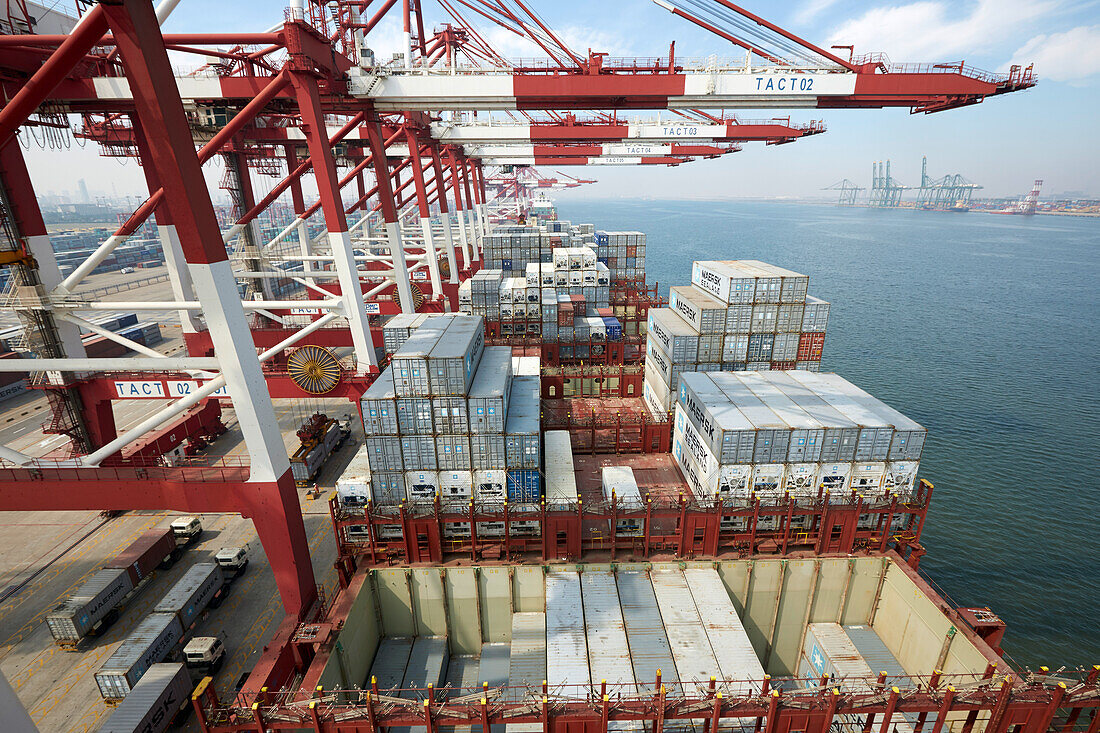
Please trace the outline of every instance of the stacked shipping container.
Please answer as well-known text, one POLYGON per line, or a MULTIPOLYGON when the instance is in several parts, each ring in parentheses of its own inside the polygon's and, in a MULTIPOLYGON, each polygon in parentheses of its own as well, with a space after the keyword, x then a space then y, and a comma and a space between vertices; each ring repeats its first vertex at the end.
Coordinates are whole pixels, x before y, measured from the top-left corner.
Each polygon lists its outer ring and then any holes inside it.
POLYGON ((671 287, 669 308, 650 310, 647 325, 646 376, 644 395, 654 413, 661 416, 672 409, 681 373, 692 372, 801 369, 819 371, 830 304, 807 294, 808 276, 754 260, 739 261, 698 261, 693 263, 692 285, 671 287))
POLYGON ((788 494, 798 502, 815 501, 826 492, 841 500, 851 491, 873 494, 888 490, 907 500, 914 491, 926 429, 833 373, 792 372, 729 372, 689 373, 682 375, 675 412, 672 454, 697 496, 722 496, 742 503, 755 494, 764 500, 778 501, 788 494))

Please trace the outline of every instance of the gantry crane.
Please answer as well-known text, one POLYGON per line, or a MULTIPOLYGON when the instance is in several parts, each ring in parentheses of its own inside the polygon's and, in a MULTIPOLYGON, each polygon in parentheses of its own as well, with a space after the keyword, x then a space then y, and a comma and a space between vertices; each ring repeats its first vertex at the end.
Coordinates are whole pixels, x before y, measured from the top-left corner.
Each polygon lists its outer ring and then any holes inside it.
POLYGON ((880 55, 840 58, 728 2, 659 3, 739 46, 745 55, 738 62, 689 63, 673 54, 643 62, 572 51, 542 20, 485 0, 461 3, 538 45, 545 59, 530 65, 508 63, 451 2, 441 3, 450 24, 428 36, 421 2, 403 3, 404 54, 380 62, 370 50, 372 34, 396 4, 387 1, 368 19, 359 0, 322 3, 292 0, 283 22, 266 32, 162 33, 160 26, 176 4, 167 0, 154 9, 148 0, 120 0, 89 5, 70 33, 36 33, 33 21, 0 40, 0 184, 5 234, 0 261, 12 269, 16 288, 8 303, 38 337, 36 359, 0 368, 31 370, 56 405, 53 428, 73 437, 71 457, 53 462, 0 446, 0 509, 169 509, 243 513, 255 522, 288 616, 272 642, 271 675, 293 668, 290 656, 310 653, 289 639, 319 599, 293 480, 271 399, 303 394, 285 374, 264 368, 288 348, 325 339, 348 344, 355 354, 333 394, 355 400, 378 373, 369 303, 412 310, 411 272, 429 269, 435 296, 443 290, 440 248, 450 266, 450 283, 479 262, 480 242, 487 229, 485 165, 454 139, 448 113, 546 110, 560 119, 530 126, 521 144, 693 144, 659 135, 631 137, 631 123, 606 125, 601 138, 569 137, 559 115, 572 111, 695 110, 684 124, 718 128, 701 145, 737 145, 740 122, 707 120, 705 111, 741 108, 909 108, 913 113, 948 110, 1034 85, 1029 67, 998 76, 960 65, 898 65, 880 55), (113 115, 115 146, 138 154, 151 194, 122 227, 70 275, 60 276, 17 137, 28 130, 64 127, 76 113, 97 121, 113 115), (174 296, 166 302, 125 301, 127 310, 179 310, 187 327, 187 356, 167 356, 141 347, 138 357, 87 359, 79 340, 79 325, 90 312, 120 308, 119 303, 81 297, 78 284, 152 215, 161 233, 174 296), (231 401, 247 446, 248 466, 171 467, 128 464, 118 456, 125 446, 209 398, 231 401), (258 287, 242 302, 238 281, 272 274, 253 269, 278 259, 302 262, 295 274, 309 293, 304 299, 274 300, 258 287), (232 186, 242 213, 226 232, 219 225, 201 167, 218 156, 232 163, 232 186), (119 383, 139 385, 167 403, 164 409, 119 434, 110 411, 119 383), (261 242, 251 224, 279 195, 291 192, 297 219, 271 242, 261 242), (261 201, 249 185, 249 159, 257 154, 269 164, 281 152, 288 175, 261 201), (292 310, 316 311, 307 325, 254 329, 255 314, 292 310), (176 71, 167 50, 203 59, 199 71, 176 71), (322 215, 326 230, 318 242, 303 227, 315 211, 322 215), (300 181, 311 174, 320 199, 307 208, 300 181), (300 253, 271 252, 291 236, 299 239, 300 253), (354 180, 361 193, 350 208, 340 192, 354 180))

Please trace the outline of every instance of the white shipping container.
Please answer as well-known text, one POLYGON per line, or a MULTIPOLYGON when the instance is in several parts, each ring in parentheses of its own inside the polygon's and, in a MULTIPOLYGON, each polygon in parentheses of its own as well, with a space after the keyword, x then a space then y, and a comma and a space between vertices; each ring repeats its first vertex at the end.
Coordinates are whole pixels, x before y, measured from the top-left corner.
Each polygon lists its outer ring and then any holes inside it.
POLYGON ((747 634, 736 609, 717 571, 712 568, 689 568, 684 570, 684 576, 704 625, 718 664, 719 678, 731 681, 728 686, 729 694, 739 697, 750 694, 759 694, 765 671, 747 634))
POLYGON ((562 688, 560 695, 589 698, 590 675, 587 645, 585 636, 583 606, 579 573, 573 571, 550 570, 545 578, 547 682, 550 688, 562 688))
POLYGON ((545 490, 545 499, 548 505, 559 504, 576 504, 578 496, 571 443, 569 432, 564 430, 545 431, 544 437, 546 485, 545 490))
POLYGON ((701 619, 682 571, 678 570, 653 570, 650 576, 680 683, 688 694, 705 694, 711 676, 716 674, 719 668, 701 619))

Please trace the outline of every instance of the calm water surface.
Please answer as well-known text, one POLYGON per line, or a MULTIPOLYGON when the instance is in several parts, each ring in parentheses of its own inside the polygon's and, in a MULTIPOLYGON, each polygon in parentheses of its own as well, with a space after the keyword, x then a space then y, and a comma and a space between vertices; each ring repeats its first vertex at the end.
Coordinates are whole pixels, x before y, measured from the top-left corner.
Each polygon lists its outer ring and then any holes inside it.
POLYGON ((1100 264, 1100 220, 855 209, 777 203, 590 201, 559 204, 559 217, 609 230, 639 230, 648 234, 647 275, 667 295, 668 284, 689 284, 692 259, 759 259, 810 275, 810 293, 833 303, 822 367, 835 371, 925 425, 929 430, 921 473, 937 487, 923 541, 929 551, 920 568, 958 605, 988 605, 1009 624, 1005 650, 1022 664, 1080 665, 1100 663, 1100 377, 1097 329, 1100 264))

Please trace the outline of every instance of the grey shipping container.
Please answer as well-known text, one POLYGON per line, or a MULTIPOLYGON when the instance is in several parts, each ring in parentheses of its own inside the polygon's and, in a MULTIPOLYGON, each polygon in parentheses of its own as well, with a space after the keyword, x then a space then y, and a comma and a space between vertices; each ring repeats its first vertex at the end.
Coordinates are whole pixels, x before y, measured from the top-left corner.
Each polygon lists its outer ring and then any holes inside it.
POLYGON ((395 391, 397 396, 427 396, 431 394, 429 381, 428 356, 439 341, 444 331, 423 326, 413 333, 401 348, 392 357, 392 373, 395 391))
POLYGON ((730 399, 728 395, 717 386, 710 375, 703 373, 688 373, 682 375, 678 403, 683 406, 685 415, 721 464, 752 463, 755 443, 755 427, 730 399))
MULTIPOLYGON (((500 687, 509 684, 510 646, 508 643, 487 643, 482 645, 479 666, 479 674, 481 683, 487 683, 490 688, 500 687)), ((491 725, 490 733, 506 733, 507 725, 491 725)))
POLYGON ((647 326, 648 338, 654 340, 665 353, 672 357, 672 361, 678 363, 693 362, 697 360, 698 338, 698 332, 681 318, 667 308, 650 309, 648 315, 647 326))
POLYGON ((512 356, 510 347, 487 347, 484 351, 481 361, 469 391, 469 419, 470 431, 474 433, 499 433, 504 432, 513 377, 512 368, 512 356))
POLYGON ((587 698, 590 678, 580 579, 578 572, 553 570, 546 573, 545 580, 547 656, 547 682, 551 688, 566 685, 561 694, 575 697, 582 696, 587 698))
POLYGON ((401 453, 404 469, 408 471, 433 471, 438 470, 435 448, 435 441, 433 435, 404 435, 400 437, 401 453))
POLYGON ((440 338, 428 356, 430 394, 434 396, 462 396, 467 395, 484 348, 484 319, 480 316, 461 316, 454 319, 440 338))
POLYGON ((374 683, 382 691, 400 688, 403 682, 414 640, 406 637, 384 637, 379 644, 369 674, 364 686, 369 690, 374 683))
POLYGON ((674 286, 670 288, 669 308, 682 318, 701 334, 720 333, 725 331, 727 304, 694 285, 688 286, 674 286))
POLYGON ((471 471, 471 451, 469 435, 436 435, 436 457, 440 471, 471 471))
MULTIPOLYGON (((586 570, 581 576, 581 584, 589 668, 591 680, 624 686, 614 688, 623 694, 633 694, 635 681, 626 630, 614 575, 609 571, 586 570)), ((633 724, 625 721, 614 721, 609 729, 633 729, 633 724)))
POLYGON ((173 647, 183 638, 183 628, 177 615, 172 613, 154 613, 145 617, 116 650, 95 675, 96 681, 102 697, 107 700, 123 699, 151 666, 165 659, 173 647))
POLYGON ((505 434, 506 466, 510 469, 538 469, 540 456, 540 377, 523 376, 514 378, 512 388, 505 434))
POLYGON ((396 394, 394 384, 392 367, 387 367, 364 394, 361 402, 365 431, 365 435, 395 435, 399 433, 396 411, 395 398, 396 394))
MULTIPOLYGON (((440 689, 445 682, 449 658, 447 637, 421 636, 415 638, 409 657, 401 687, 406 691, 401 693, 403 697, 410 697, 414 688, 426 688, 429 684, 434 689, 440 689)), ((422 732, 427 729, 423 726, 396 726, 389 729, 394 733, 422 732)))
MULTIPOLYGON (((509 682, 511 686, 526 685, 541 691, 541 683, 546 677, 546 618, 543 612, 521 612, 512 615, 512 628, 509 671, 509 682)), ((514 698, 514 702, 522 699, 524 691, 518 691, 514 698)))
POLYGON ((500 470, 505 468, 506 455, 505 450, 505 437, 501 434, 491 434, 479 435, 475 434, 470 436, 471 448, 471 460, 474 470, 500 470))
POLYGON ((176 714, 189 704, 192 687, 190 676, 185 666, 179 663, 159 663, 151 666, 100 728, 98 733, 162 733, 169 728, 176 714))
POLYGON ((403 471, 403 463, 400 438, 396 436, 366 436, 364 444, 368 451, 369 463, 372 472, 389 471, 403 471))
POLYGON ((682 571, 678 570, 651 571, 650 579, 662 618, 680 681, 686 691, 702 691, 710 678, 719 668, 702 622, 682 571))
POLYGON ((435 397, 431 398, 433 420, 438 431, 442 433, 459 434, 468 433, 471 427, 468 415, 468 402, 466 397, 435 397))
POLYGON ((184 628, 188 628, 196 620, 225 581, 225 576, 220 566, 215 563, 198 563, 190 567, 154 608, 154 613, 177 613, 184 628))
POLYGON ((630 658, 638 691, 642 694, 654 694, 657 671, 660 670, 662 683, 667 684, 669 690, 677 690, 678 675, 648 572, 640 571, 621 571, 616 574, 616 583, 630 650, 630 658))
POLYGON ((434 429, 431 399, 427 397, 399 397, 395 400, 399 432, 403 435, 430 435, 434 429))
POLYGON ((687 568, 683 573, 704 625, 718 664, 721 679, 729 681, 730 692, 734 695, 759 694, 765 673, 734 606, 717 571, 712 568, 687 568))
POLYGON ((97 571, 69 598, 53 609, 46 617, 46 623, 53 638, 59 641, 75 643, 84 637, 90 629, 106 617, 135 586, 126 569, 109 568, 97 571))

